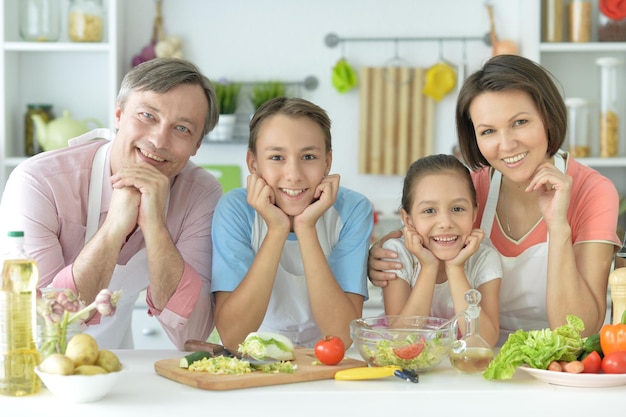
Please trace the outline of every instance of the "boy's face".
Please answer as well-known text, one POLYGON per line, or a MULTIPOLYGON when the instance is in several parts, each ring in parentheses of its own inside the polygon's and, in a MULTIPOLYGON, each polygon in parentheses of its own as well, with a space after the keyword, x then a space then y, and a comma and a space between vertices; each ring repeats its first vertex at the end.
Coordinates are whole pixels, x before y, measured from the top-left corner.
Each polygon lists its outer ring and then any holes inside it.
POLYGON ((259 130, 256 145, 256 155, 248 151, 247 160, 249 171, 258 175, 271 187, 275 196, 275 204, 289 216, 296 216, 303 212, 305 208, 313 202, 316 188, 329 172, 332 160, 331 152, 326 152, 325 139, 321 128, 313 121, 306 117, 290 117, 280 114, 271 117, 264 121, 259 130))
POLYGON ((412 195, 415 197, 409 214, 402 210, 404 224, 412 226, 421 237, 423 241, 423 246, 429 250, 440 260, 447 260, 454 259, 465 245, 466 240, 471 233, 476 214, 467 182, 456 173, 452 171, 444 171, 439 173, 423 176, 413 185, 412 195))

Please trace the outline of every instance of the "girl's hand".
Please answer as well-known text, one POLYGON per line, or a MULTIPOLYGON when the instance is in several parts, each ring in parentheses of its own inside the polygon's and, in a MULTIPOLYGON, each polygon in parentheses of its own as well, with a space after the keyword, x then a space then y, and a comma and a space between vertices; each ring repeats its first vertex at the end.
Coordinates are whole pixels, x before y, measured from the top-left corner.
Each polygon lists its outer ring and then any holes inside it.
POLYGON ((294 217, 294 229, 298 227, 298 225, 308 225, 314 227, 319 218, 335 203, 337 196, 339 186, 340 178, 339 174, 332 174, 323 178, 320 184, 316 187, 314 195, 315 200, 300 214, 294 217))
POLYGON ((269 228, 278 227, 285 227, 290 228, 290 221, 288 215, 275 205, 275 195, 271 187, 257 174, 252 174, 247 177, 247 201, 266 222, 269 228))
POLYGON ((410 252, 417 257, 422 267, 429 266, 438 266, 440 262, 427 248, 423 246, 423 239, 412 226, 406 224, 404 228, 405 244, 410 252))
POLYGON ((537 192, 539 209, 545 221, 549 225, 556 221, 560 221, 567 222, 567 211, 569 206, 572 180, 571 177, 563 173, 550 162, 547 162, 539 166, 526 190, 528 192, 537 192))
POLYGON ((456 266, 463 267, 471 255, 477 252, 482 241, 483 241, 485 233, 482 229, 473 229, 469 236, 467 238, 464 246, 455 258, 446 262, 446 266, 456 266))

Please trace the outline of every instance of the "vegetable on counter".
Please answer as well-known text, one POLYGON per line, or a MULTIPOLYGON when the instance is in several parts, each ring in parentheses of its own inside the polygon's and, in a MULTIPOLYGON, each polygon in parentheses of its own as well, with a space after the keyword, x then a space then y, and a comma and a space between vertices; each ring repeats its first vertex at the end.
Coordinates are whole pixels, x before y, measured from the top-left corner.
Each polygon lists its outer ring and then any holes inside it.
POLYGON ((623 312, 621 319, 621 323, 615 324, 606 324, 602 326, 600 333, 600 342, 602 350, 605 356, 617 351, 626 351, 626 311, 623 312))
POLYGON ((345 352, 345 345, 342 340, 342 339, 336 336, 327 336, 317 342, 314 348, 315 357, 322 363, 326 365, 336 365, 344 358, 345 352))
POLYGON ((526 364, 533 368, 546 370, 552 361, 563 361, 570 362, 576 360, 584 348, 584 341, 580 334, 584 329, 584 324, 580 318, 568 314, 566 324, 553 330, 547 329, 526 331, 518 330, 510 335, 500 350, 498 354, 491 362, 483 374, 484 378, 488 380, 503 380, 512 378, 517 367, 526 364))
POLYGON ((282 361, 289 361, 295 359, 295 351, 293 343, 286 337, 277 333, 263 332, 251 332, 245 339, 243 343, 239 345, 238 351, 244 355, 248 355, 253 358, 258 360, 275 359, 282 361))

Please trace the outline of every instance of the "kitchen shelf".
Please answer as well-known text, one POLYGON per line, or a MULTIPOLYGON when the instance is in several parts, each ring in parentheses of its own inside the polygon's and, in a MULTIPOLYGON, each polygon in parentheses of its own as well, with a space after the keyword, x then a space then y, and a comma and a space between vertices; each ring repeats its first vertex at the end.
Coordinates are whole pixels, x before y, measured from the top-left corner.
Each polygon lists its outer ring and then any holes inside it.
POLYGON ((97 43, 69 42, 6 42, 2 45, 5 51, 27 52, 107 52, 111 51, 111 44, 99 42, 97 43))
POLYGON ((541 52, 560 53, 569 53, 590 52, 594 53, 599 52, 626 52, 626 42, 597 42, 575 43, 570 43, 565 42, 561 43, 541 43, 539 47, 541 52))

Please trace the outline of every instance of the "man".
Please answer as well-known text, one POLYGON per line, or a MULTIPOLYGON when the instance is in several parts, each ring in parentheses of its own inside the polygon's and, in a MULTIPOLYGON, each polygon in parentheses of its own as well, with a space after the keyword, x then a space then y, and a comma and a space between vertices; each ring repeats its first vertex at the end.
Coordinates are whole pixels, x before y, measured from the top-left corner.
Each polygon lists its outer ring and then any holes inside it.
POLYGON ((186 339, 206 339, 213 328, 213 300, 210 294, 211 274, 211 225, 214 208, 222 192, 219 182, 208 172, 189 161, 201 145, 203 136, 215 127, 219 115, 214 88, 191 62, 170 58, 151 60, 132 69, 124 78, 117 99, 115 117, 116 133, 111 141, 89 139, 107 137, 109 130, 98 129, 70 141, 70 147, 37 155, 16 168, 7 183, 0 207, 3 230, 18 228, 25 231, 26 249, 37 261, 40 269, 39 287, 72 288, 85 303, 92 303, 100 289, 123 290, 116 312, 112 317, 102 317, 97 314, 89 318, 87 332, 95 336, 101 348, 132 348, 131 318, 133 306, 140 291, 146 289, 149 314, 156 316, 175 346, 181 350, 186 339))

